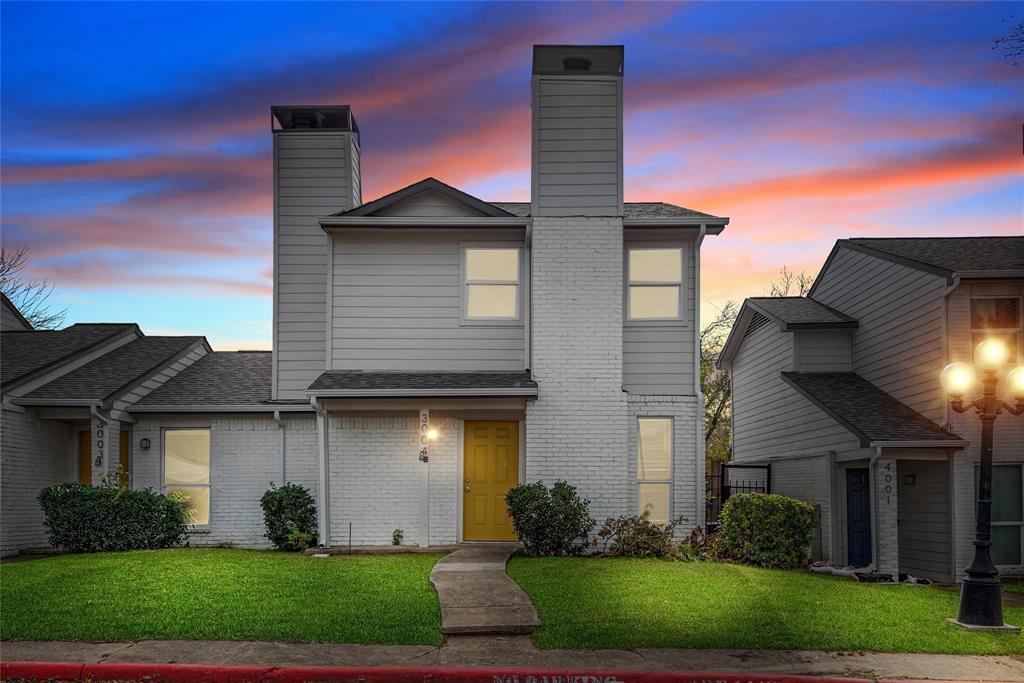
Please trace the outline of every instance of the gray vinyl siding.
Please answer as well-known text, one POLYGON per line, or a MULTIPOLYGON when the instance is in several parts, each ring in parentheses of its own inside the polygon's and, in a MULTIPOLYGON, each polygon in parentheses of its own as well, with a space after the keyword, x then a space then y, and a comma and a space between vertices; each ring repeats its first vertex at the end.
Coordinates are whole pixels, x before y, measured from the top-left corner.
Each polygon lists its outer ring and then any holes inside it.
POLYGON ((381 216, 424 217, 449 217, 477 216, 481 214, 470 209, 463 204, 436 192, 426 192, 407 200, 380 213, 381 216))
POLYGON ((851 336, 849 331, 803 330, 794 333, 796 360, 796 370, 800 372, 851 372, 851 336))
MULTIPOLYGON (((623 389, 632 394, 671 395, 694 395, 694 365, 695 343, 694 335, 695 305, 695 251, 693 241, 642 241, 627 234, 626 246, 661 247, 681 247, 683 251, 683 286, 680 295, 683 302, 683 319, 678 321, 623 321, 623 389)), ((624 300, 628 293, 628 286, 624 283, 624 300)))
POLYGON ((325 352, 326 340, 327 238, 317 222, 318 217, 350 208, 359 202, 358 175, 358 148, 350 133, 286 131, 274 134, 275 190, 275 310, 274 370, 275 398, 303 398, 306 387, 327 367, 325 352))
MULTIPOLYGON (((331 364, 334 369, 421 370, 523 370, 525 366, 524 324, 460 324, 461 255, 462 239, 451 237, 440 239, 384 239, 336 238, 334 243, 332 311, 333 332, 331 364)), ((520 295, 524 291, 521 274, 520 295)), ((521 297, 520 311, 526 303, 521 297)))
POLYGON ((946 413, 937 378, 945 362, 943 342, 944 326, 944 292, 947 280, 939 276, 849 249, 841 248, 823 273, 812 295, 817 300, 857 319, 859 324, 852 341, 853 370, 933 421, 941 423, 946 413))
POLYGON ((793 369, 794 354, 791 333, 780 331, 777 325, 770 323, 756 329, 745 338, 733 362, 733 377, 734 461, 739 462, 752 459, 851 450, 859 447, 859 441, 837 423, 799 394, 781 378, 780 373, 793 369))
POLYGON ((6 332, 11 331, 23 331, 29 329, 22 320, 7 304, 5 300, 0 306, 0 331, 6 332))
POLYGON ((952 579, 952 531, 950 501, 950 465, 948 461, 902 460, 898 463, 899 484, 898 495, 899 525, 899 572, 933 580, 946 581, 952 579), (906 481, 907 476, 914 476, 914 485, 909 485, 906 481))
POLYGON ((533 93, 534 142, 533 149, 533 216, 622 216, 622 79, 615 77, 575 77, 559 76, 534 76, 533 93))

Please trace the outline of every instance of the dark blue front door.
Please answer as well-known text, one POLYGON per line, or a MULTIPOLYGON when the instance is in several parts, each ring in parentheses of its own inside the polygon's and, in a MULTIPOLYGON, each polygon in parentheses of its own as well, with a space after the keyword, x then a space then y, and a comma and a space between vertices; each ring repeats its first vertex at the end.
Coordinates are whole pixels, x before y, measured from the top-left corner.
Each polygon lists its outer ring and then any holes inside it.
POLYGON ((848 468, 846 472, 847 534, 848 564, 858 567, 868 566, 872 560, 872 546, 869 473, 868 468, 848 468))

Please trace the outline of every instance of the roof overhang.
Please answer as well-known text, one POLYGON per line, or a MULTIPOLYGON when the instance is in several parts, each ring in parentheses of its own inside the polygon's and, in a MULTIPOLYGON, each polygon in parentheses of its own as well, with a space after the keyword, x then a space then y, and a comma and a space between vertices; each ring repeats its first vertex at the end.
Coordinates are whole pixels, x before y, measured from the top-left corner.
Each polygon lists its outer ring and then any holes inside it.
POLYGON ((927 441, 871 441, 868 446, 876 448, 943 448, 962 449, 969 445, 969 442, 961 439, 942 440, 927 441))
POLYGON ((534 387, 503 387, 501 388, 445 388, 434 389, 412 388, 377 389, 327 389, 307 390, 306 394, 312 397, 323 398, 354 398, 358 397, 375 398, 387 397, 406 398, 411 397, 420 398, 443 397, 473 397, 477 398, 517 396, 522 397, 537 397, 538 389, 534 387))
POLYGON ((130 413, 249 413, 259 412, 263 413, 282 412, 308 412, 313 410, 309 404, 242 404, 234 405, 198 404, 194 405, 178 404, 169 404, 167 405, 134 405, 126 410, 130 413))
POLYGON ((59 407, 82 406, 101 406, 103 403, 102 399, 96 398, 23 398, 12 398, 10 401, 16 405, 31 406, 48 406, 59 407))
POLYGON ((629 229, 687 229, 698 230, 703 226, 706 234, 719 235, 729 223, 730 219, 726 217, 666 217, 664 218, 633 218, 623 219, 623 227, 629 229))
POLYGON ((472 216, 444 217, 363 216, 326 216, 318 219, 322 229, 329 233, 337 232, 353 228, 399 229, 422 228, 524 228, 531 224, 530 217, 504 216, 500 217, 472 216))
POLYGON ((994 270, 990 271, 974 271, 956 272, 955 277, 962 279, 1013 279, 1024 278, 1024 270, 994 270))

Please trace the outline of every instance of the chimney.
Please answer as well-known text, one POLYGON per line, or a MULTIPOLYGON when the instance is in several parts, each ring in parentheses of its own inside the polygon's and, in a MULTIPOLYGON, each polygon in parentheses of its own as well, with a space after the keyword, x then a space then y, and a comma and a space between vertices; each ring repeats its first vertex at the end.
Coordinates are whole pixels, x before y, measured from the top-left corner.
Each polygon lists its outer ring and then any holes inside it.
POLYGON ((532 95, 532 216, 623 216, 623 46, 568 46, 534 45, 532 95))
POLYGON ((273 398, 303 398, 309 384, 326 369, 326 301, 328 241, 318 222, 319 217, 353 208, 361 204, 359 130, 349 106, 272 106, 274 209, 274 273, 273 398))

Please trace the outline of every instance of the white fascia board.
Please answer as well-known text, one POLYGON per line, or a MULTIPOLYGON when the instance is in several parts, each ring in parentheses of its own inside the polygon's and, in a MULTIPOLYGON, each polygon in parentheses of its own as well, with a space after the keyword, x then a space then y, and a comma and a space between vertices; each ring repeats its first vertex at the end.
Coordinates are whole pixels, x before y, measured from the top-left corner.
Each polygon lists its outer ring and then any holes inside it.
POLYGON ((873 448, 949 448, 962 449, 969 445, 969 442, 963 440, 955 439, 954 440, 936 441, 870 441, 869 446, 873 448))
POLYGON ((381 216, 327 216, 318 219, 322 229, 327 230, 338 228, 410 228, 429 227, 452 228, 475 227, 525 227, 531 223, 531 218, 514 216, 504 217, 417 217, 381 216))
POLYGON ((720 234, 731 219, 716 217, 712 218, 704 217, 665 217, 663 218, 633 218, 623 219, 623 228, 685 228, 700 229, 703 225, 707 234, 714 235, 720 234))
POLYGON ((431 390, 417 389, 335 389, 311 390, 306 392, 308 396, 325 398, 338 397, 420 397, 424 398, 454 396, 483 398, 495 396, 521 396, 534 397, 538 396, 538 390, 533 388, 497 388, 493 389, 435 389, 431 390))
POLYGON ((99 406, 103 403, 101 399, 80 398, 81 399, 61 398, 13 398, 12 403, 19 405, 42 406, 99 406))
POLYGON ((230 412, 234 413, 243 412, 312 412, 312 406, 305 404, 269 405, 265 404, 247 405, 192 405, 171 404, 167 405, 135 405, 126 410, 130 413, 182 413, 205 412, 230 412))

